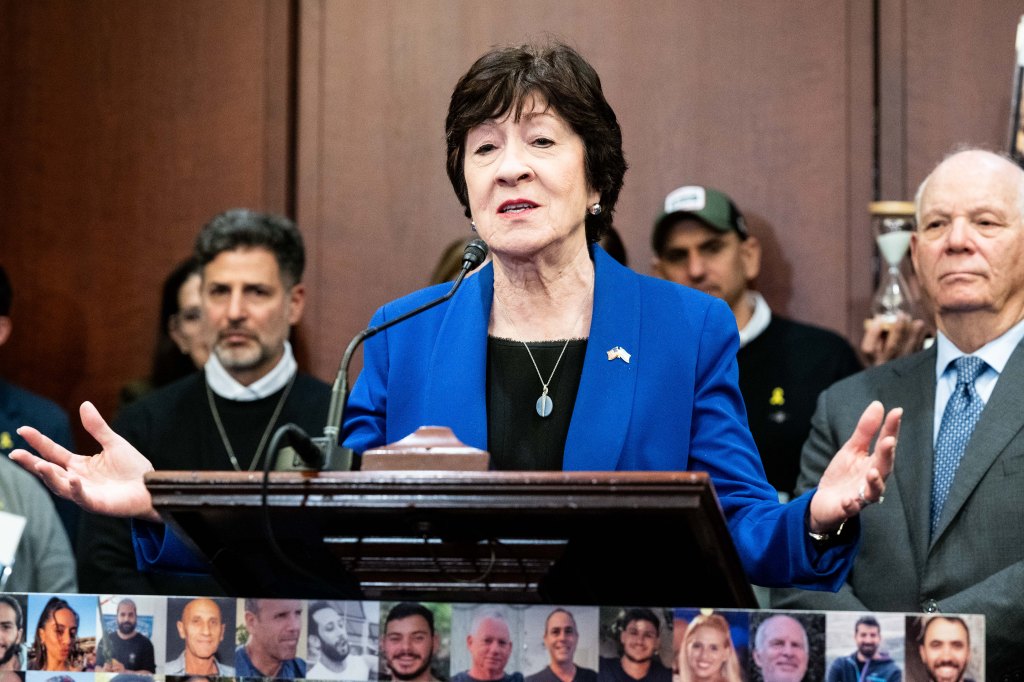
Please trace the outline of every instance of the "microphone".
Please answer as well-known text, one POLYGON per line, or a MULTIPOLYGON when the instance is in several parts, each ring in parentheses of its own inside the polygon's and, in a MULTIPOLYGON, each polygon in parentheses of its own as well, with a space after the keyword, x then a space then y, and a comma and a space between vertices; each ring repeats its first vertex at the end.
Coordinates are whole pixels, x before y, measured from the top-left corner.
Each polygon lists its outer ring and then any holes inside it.
POLYGON ((288 428, 288 438, 299 455, 310 468, 332 470, 350 470, 353 457, 352 449, 341 447, 338 441, 349 394, 348 372, 354 352, 365 340, 391 327, 449 300, 459 288, 467 274, 481 265, 487 259, 488 247, 482 239, 477 238, 470 241, 465 247, 460 271, 448 292, 442 296, 377 326, 371 326, 358 333, 350 342, 345 352, 335 381, 332 387, 331 400, 323 437, 311 438, 292 425, 286 425, 280 429, 288 428), (321 453, 322 457, 312 457, 311 447, 302 440, 307 441, 321 453))
POLYGON ((488 246, 482 239, 476 238, 467 243, 465 247, 462 262, 461 271, 456 281, 458 285, 465 274, 477 268, 486 260, 488 253, 488 246))

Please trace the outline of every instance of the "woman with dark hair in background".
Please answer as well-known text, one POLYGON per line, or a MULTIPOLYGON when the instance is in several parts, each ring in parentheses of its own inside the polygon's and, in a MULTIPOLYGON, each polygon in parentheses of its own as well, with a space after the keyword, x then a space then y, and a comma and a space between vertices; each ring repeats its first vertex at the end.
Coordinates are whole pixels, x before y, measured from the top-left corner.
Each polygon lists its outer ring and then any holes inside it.
POLYGON ((178 264, 165 280, 162 289, 157 341, 154 351, 150 377, 133 381, 122 388, 120 404, 125 405, 156 389, 189 375, 204 365, 209 355, 209 344, 202 327, 202 313, 200 293, 201 269, 195 258, 190 258, 178 264))

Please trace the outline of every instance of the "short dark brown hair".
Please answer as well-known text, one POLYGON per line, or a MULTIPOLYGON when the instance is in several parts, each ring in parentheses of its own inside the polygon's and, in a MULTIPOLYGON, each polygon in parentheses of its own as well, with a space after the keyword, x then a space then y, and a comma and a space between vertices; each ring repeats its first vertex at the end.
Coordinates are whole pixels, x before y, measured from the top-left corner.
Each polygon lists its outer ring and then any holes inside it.
POLYGON ((451 183, 467 217, 471 217, 464 167, 466 138, 470 129, 490 119, 510 114, 518 121, 530 96, 539 94, 582 140, 584 145, 584 172, 590 187, 600 193, 601 214, 586 216, 586 232, 589 242, 597 242, 610 225, 627 166, 623 153, 621 132, 614 112, 604 97, 599 77, 591 65, 571 47, 557 42, 546 45, 531 44, 493 49, 478 59, 458 82, 452 94, 446 122, 447 170, 451 183))
POLYGON ((387 625, 394 620, 400 620, 414 616, 420 616, 427 622, 431 635, 435 634, 434 623, 434 615, 432 611, 422 604, 413 602, 402 602, 391 608, 386 617, 384 630, 387 631, 387 625))
POLYGON ((660 622, 658 617, 652 609, 641 607, 634 607, 626 611, 621 620, 623 631, 632 623, 639 621, 646 621, 654 626, 656 632, 660 632, 660 622))
POLYGON ((945 621, 959 625, 964 629, 967 637, 967 644, 970 645, 970 629, 964 618, 958 616, 948 615, 938 615, 930 617, 921 617, 920 632, 918 638, 918 644, 921 646, 925 645, 927 632, 931 624, 938 621, 945 621))
POLYGON ((195 258, 203 268, 221 253, 239 249, 264 248, 273 254, 278 264, 282 281, 289 287, 301 281, 305 263, 305 255, 302 237, 294 222, 282 216, 245 209, 232 209, 218 215, 211 219, 200 232, 195 243, 195 258))

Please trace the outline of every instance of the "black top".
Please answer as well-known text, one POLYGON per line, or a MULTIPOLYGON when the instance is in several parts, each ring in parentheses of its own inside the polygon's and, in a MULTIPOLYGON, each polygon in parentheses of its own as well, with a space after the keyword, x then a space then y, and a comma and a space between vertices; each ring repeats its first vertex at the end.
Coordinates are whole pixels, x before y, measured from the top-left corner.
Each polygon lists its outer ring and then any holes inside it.
POLYGON ((105 632, 96 650, 96 666, 99 667, 112 660, 116 660, 122 664, 127 671, 147 671, 155 674, 155 665, 154 648, 150 640, 139 632, 132 637, 123 640, 116 632, 105 632))
MULTIPOLYGON (((500 679, 492 682, 523 682, 523 675, 517 671, 512 673, 504 673, 500 679)), ((468 671, 463 671, 456 674, 452 677, 452 682, 487 682, 485 681, 479 680, 469 675, 468 671)))
MULTIPOLYGON (((561 682, 561 680, 553 671, 550 665, 542 670, 526 677, 524 682, 561 682)), ((577 665, 576 672, 572 682, 597 682, 598 676, 596 671, 586 668, 577 665)))
POLYGON ((657 655, 651 659, 647 674, 641 678, 634 678, 624 671, 620 658, 600 658, 598 676, 598 682, 672 682, 672 671, 663 664, 657 655))
POLYGON ((767 328, 738 351, 739 385, 747 409, 749 425, 763 463, 768 481, 779 491, 792 494, 799 471, 802 447, 810 432, 810 423, 819 394, 834 383, 862 369, 855 352, 847 341, 833 332, 773 315, 767 328))
POLYGON ((493 467, 498 470, 536 470, 561 471, 565 445, 582 371, 587 343, 586 339, 548 341, 528 343, 537 365, 536 369, 522 342, 488 336, 487 383, 488 447, 493 467), (549 416, 541 417, 535 408, 543 386, 537 372, 547 381, 564 347, 565 351, 549 384, 549 395, 554 406, 549 416))
MULTIPOLYGON (((125 407, 111 426, 151 461, 156 470, 229 471, 233 469, 209 408, 204 372, 198 372, 164 387, 125 407)), ((209 576, 189 576, 182 574, 141 573, 137 571, 129 524, 125 519, 84 514, 80 528, 81 543, 78 554, 79 588, 84 592, 128 594, 200 595, 213 596, 223 594, 223 589, 209 576)), ((282 394, 282 390, 257 401, 233 401, 214 396, 219 414, 239 463, 243 469, 247 468, 282 394)), ((319 435, 325 424, 331 387, 313 377, 298 373, 276 424, 295 423, 311 435, 319 435)))

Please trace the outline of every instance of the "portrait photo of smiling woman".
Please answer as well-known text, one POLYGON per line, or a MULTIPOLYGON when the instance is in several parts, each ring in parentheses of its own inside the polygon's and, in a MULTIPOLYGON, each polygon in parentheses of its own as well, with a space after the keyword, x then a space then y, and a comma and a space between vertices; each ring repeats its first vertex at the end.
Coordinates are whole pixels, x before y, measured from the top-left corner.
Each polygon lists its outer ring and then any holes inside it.
MULTIPOLYGON (((743 682, 739 655, 733 639, 731 623, 722 613, 702 612, 691 619, 683 632, 677 655, 678 682, 743 682)), ((746 614, 729 614, 744 619, 746 614)))

